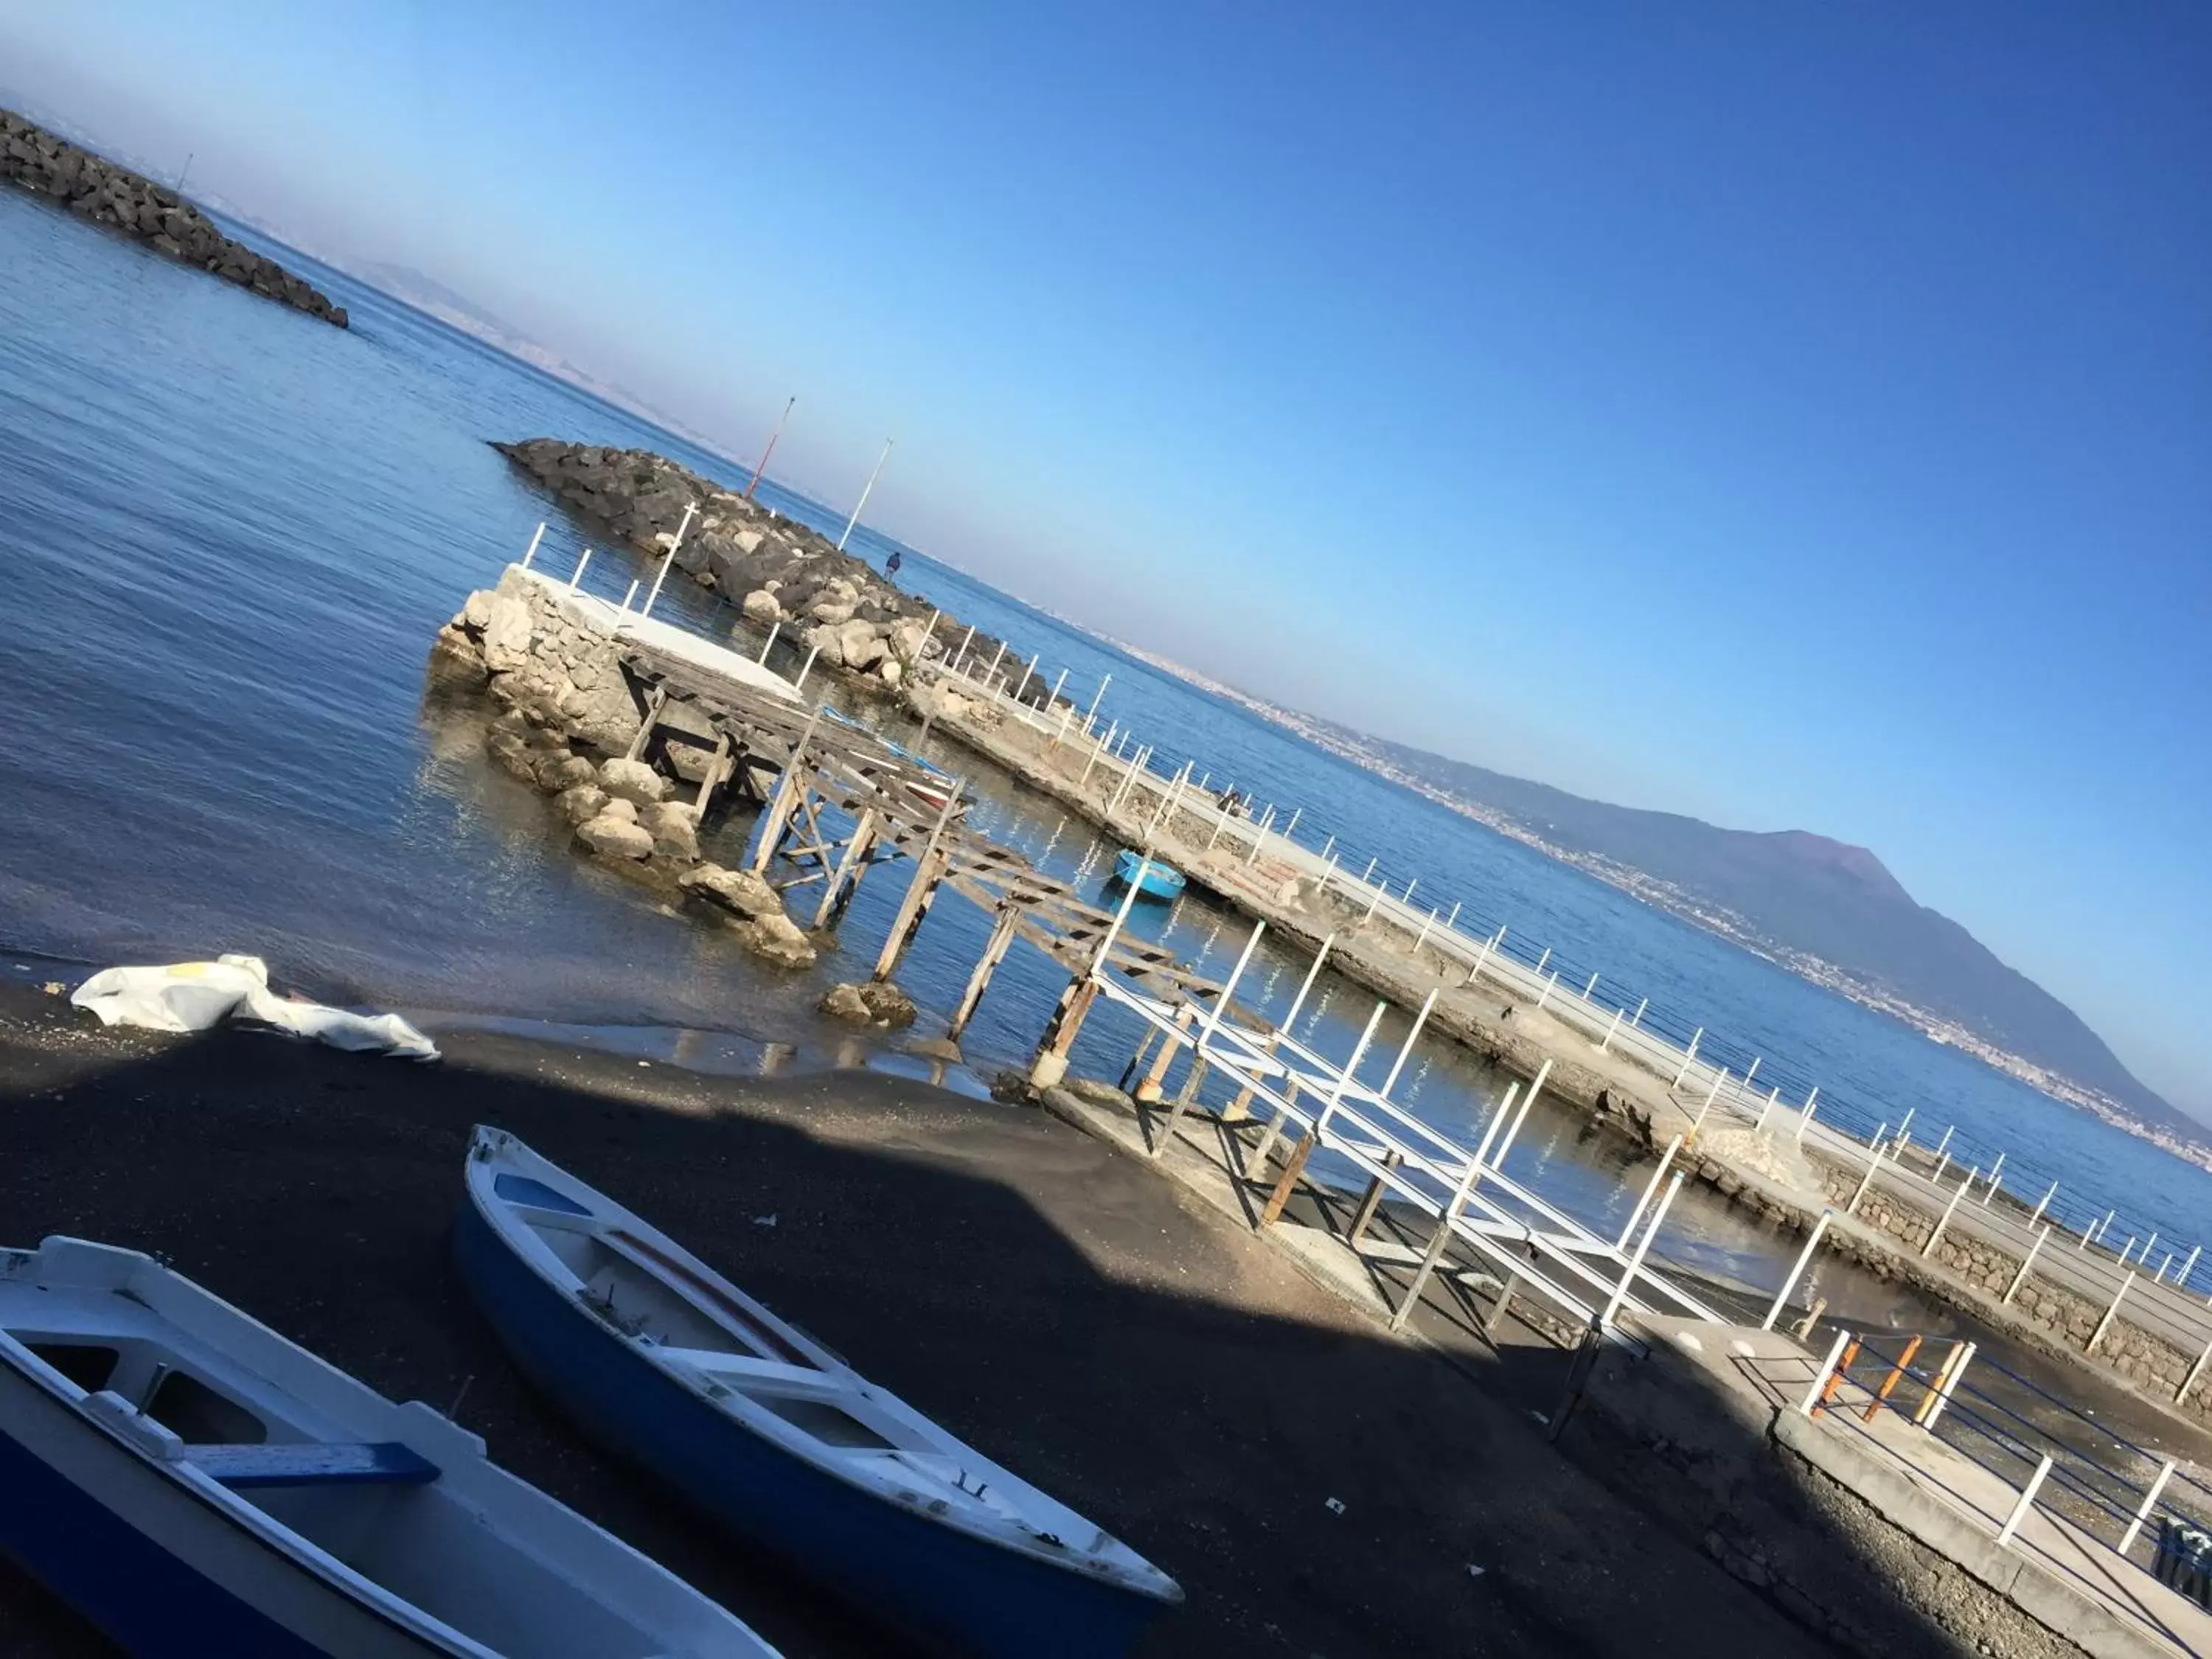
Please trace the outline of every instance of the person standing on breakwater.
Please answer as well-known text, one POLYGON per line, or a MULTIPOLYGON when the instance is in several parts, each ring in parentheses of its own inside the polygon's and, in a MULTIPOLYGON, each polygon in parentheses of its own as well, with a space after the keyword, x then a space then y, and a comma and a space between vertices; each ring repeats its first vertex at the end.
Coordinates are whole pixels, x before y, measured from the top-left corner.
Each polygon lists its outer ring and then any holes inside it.
POLYGON ((895 574, 899 568, 902 561, 901 553, 895 550, 887 557, 884 568, 886 577, 895 574))

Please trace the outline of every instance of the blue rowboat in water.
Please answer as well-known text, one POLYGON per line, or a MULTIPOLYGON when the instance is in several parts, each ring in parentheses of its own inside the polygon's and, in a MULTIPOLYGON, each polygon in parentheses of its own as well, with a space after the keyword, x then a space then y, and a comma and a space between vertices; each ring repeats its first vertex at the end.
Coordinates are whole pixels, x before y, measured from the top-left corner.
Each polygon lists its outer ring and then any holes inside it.
POLYGON ((1182 1593, 1175 1582, 1124 1544, 969 1447, 846 1364, 642 1220, 504 1133, 480 1126, 471 1146, 457 1243, 463 1274, 494 1326, 524 1369, 591 1433, 654 1471, 707 1513, 940 1650, 1000 1659, 1112 1659, 1182 1593))
POLYGON ((0 1547, 131 1655, 163 1659, 301 1659, 325 1654, 355 1659, 774 1659, 774 1650, 722 1609, 631 1548, 486 1459, 483 1442, 418 1401, 398 1406, 143 1254, 57 1237, 33 1250, 0 1250, 0 1547))
POLYGON ((1115 868, 1116 879, 1126 885, 1133 885, 1144 896, 1166 899, 1176 898, 1183 890, 1187 881, 1182 872, 1158 860, 1148 860, 1134 849, 1123 849, 1117 854, 1115 868))

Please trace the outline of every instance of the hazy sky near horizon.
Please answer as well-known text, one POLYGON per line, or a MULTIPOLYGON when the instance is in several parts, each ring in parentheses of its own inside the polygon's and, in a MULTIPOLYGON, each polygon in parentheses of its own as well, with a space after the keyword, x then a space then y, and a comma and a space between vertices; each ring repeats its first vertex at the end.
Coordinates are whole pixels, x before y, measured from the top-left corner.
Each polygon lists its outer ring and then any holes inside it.
POLYGON ((2146 1079, 2201 1114, 2212 1110, 2212 1062, 2195 1037, 2212 992, 2205 826, 2212 808, 2212 9, 2185 5, 1406 7, 1376 19, 1337 7, 761 6, 705 0, 401 0, 391 4, 82 0, 0 9, 0 88, 224 197, 319 251, 416 266, 746 456, 792 392, 801 398, 777 471, 829 501, 849 501, 888 433, 900 442, 871 521, 1017 592, 1297 707, 1583 793, 1753 829, 1807 828, 1875 848, 1911 889, 2080 1010, 2146 1079))

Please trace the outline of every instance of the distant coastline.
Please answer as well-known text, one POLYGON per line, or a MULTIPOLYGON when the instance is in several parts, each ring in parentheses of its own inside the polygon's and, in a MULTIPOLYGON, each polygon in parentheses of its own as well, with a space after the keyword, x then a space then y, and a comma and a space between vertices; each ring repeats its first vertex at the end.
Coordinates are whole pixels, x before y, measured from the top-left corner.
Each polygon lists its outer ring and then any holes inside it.
POLYGON ((1127 655, 1199 690, 1223 699, 1338 757, 1722 939, 1803 979, 1901 1023, 1934 1042, 1960 1051, 2051 1097, 2080 1109, 2196 1166, 2212 1171, 2212 1138, 2191 1139, 2164 1125, 2149 1123, 2119 1101, 2006 1049, 1954 1019, 1944 1018, 1816 956, 1774 940, 1734 911, 1704 900, 1643 871, 1597 854, 1555 844, 1505 812, 1454 793, 1407 771, 1370 746, 1362 735, 1328 721, 1267 702, 1127 641, 1086 629, 1127 655))

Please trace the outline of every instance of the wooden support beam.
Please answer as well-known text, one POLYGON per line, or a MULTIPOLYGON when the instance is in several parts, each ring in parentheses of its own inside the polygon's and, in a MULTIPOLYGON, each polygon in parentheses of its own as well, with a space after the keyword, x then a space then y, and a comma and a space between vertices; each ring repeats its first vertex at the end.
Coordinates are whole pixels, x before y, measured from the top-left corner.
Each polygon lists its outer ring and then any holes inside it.
POLYGON ((1293 1190, 1303 1175, 1317 1137, 1310 1132, 1300 1139, 1287 1162, 1259 1218, 1258 1229, 1263 1231, 1278 1221, 1293 1190))
POLYGON ((714 793, 734 769, 732 740, 727 732, 718 729, 716 747, 701 783, 697 795, 692 805, 691 813, 695 825, 703 823, 714 793))
POLYGON ((1048 1022, 1030 1073, 1031 1085, 1040 1090, 1054 1087, 1065 1079, 1070 1054, 1084 1022, 1099 992, 1097 981, 1087 975, 1071 980, 1048 1022))
POLYGON ((1401 1330, 1420 1299, 1428 1280, 1442 1260, 1455 1235, 1451 1222, 1459 1207, 1456 1197, 1437 1219, 1434 1233, 1417 1269, 1415 1276, 1389 1322, 1391 1331, 1401 1330))
POLYGON ((668 689, 665 685, 656 687, 649 699, 638 731, 628 748, 624 758, 632 761, 638 761, 645 752, 669 699, 668 689))
MULTIPOLYGON (((1382 1177, 1377 1175, 1370 1182, 1350 1224, 1347 1234, 1347 1243, 1355 1250, 1378 1210, 1385 1191, 1386 1184, 1382 1177)), ((1395 1169, 1402 1163, 1402 1154, 1394 1148, 1387 1150, 1382 1161, 1387 1168, 1395 1169)))
POLYGON ((855 867, 864 873, 866 858, 876 836, 878 817, 872 809, 862 811, 836 867, 829 882, 812 924, 817 930, 823 927, 847 900, 848 879, 856 889, 859 878, 855 867))
POLYGON ((755 874, 763 874, 775 855, 795 808, 805 796, 808 770, 804 762, 807 740, 814 732, 815 720, 810 720, 804 732, 788 752, 775 795, 761 821, 752 870, 755 874))
POLYGON ((1188 1107, 1194 1101, 1208 1072, 1208 1062, 1202 1054, 1194 1054, 1192 1066, 1176 1096, 1167 1119, 1152 1148, 1152 1156, 1156 1159, 1160 1157, 1173 1137, 1188 1107))
MULTIPOLYGON (((1178 1048, 1178 1043, 1164 1032, 1159 1049, 1147 1071, 1139 1083, 1133 1097, 1138 1104, 1157 1103, 1160 1100, 1165 1074, 1178 1048)), ((1177 1032, 1186 1034, 1196 1011, 1187 1005, 1176 1014, 1174 1023, 1177 1032)))
POLYGON ((1020 915, 1018 904, 1011 897, 1000 902, 994 925, 984 951, 974 969, 948 1028, 948 1036, 957 1040, 973 1015, 994 972, 1012 941, 1020 915))
POLYGON ((915 871, 893 921, 872 975, 878 981, 888 980, 921 925, 951 862, 951 850, 945 837, 955 803, 950 801, 941 811, 916 862, 915 871))

